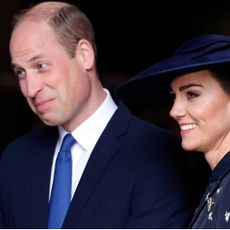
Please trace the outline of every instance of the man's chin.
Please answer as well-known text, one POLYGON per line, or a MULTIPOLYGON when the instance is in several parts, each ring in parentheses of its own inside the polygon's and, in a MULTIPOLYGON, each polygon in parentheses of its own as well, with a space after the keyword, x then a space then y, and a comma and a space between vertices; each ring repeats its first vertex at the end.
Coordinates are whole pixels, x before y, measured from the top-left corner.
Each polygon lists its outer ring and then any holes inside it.
POLYGON ((44 124, 50 126, 56 126, 61 125, 61 122, 59 122, 55 120, 42 116, 39 116, 39 117, 44 124))

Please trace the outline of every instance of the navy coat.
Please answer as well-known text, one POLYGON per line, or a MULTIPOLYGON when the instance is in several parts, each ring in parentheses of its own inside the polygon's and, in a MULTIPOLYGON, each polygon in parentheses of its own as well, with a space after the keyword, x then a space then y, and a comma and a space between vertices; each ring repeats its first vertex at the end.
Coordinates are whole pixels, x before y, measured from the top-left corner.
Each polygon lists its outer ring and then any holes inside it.
MULTIPOLYGON (((180 153, 179 144, 171 134, 159 128, 133 116, 121 102, 117 110, 99 139, 91 155, 75 193, 68 211, 63 228, 184 228, 188 223, 191 213, 188 197, 181 177, 182 173, 179 169, 178 160, 175 156, 180 153)), ((58 136, 57 128, 45 127, 16 140, 6 147, 0 163, 0 211, 1 225, 5 228, 47 228, 49 198, 49 188, 52 160, 58 136)))
POLYGON ((195 228, 210 229, 215 228, 219 229, 224 228, 230 228, 230 153, 229 151, 217 165, 214 169, 210 177, 210 179, 205 192, 203 196, 191 222, 188 228, 195 228))

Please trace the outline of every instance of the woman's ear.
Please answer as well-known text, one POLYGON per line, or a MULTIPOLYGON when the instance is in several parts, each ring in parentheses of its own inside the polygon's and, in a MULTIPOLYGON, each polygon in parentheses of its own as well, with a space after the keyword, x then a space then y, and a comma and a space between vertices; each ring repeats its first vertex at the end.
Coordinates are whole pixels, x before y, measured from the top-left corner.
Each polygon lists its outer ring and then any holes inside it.
POLYGON ((93 68, 95 59, 95 56, 93 48, 89 41, 88 41, 85 39, 81 39, 78 43, 76 49, 76 55, 80 60, 82 63, 83 67, 87 70, 89 70, 93 68))

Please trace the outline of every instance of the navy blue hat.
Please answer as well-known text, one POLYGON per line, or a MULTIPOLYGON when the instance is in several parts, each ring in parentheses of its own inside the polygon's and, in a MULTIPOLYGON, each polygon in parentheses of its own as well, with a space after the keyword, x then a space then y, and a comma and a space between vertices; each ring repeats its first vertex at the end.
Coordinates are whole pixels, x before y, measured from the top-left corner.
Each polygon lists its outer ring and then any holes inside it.
POLYGON ((196 37, 182 44, 176 51, 172 57, 155 64, 141 72, 126 82, 118 86, 115 91, 116 96, 124 100, 137 103, 148 102, 156 102, 162 103, 162 101, 168 98, 170 90, 170 82, 175 78, 187 73, 193 72, 210 68, 221 64, 230 62, 230 36, 209 34, 196 37))

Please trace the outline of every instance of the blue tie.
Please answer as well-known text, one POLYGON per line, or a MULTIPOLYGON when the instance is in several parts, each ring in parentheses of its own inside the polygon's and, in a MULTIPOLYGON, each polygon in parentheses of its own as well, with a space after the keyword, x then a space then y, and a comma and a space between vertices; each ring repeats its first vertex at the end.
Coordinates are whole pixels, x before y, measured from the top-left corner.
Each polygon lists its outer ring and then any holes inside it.
POLYGON ((66 134, 63 140, 61 148, 56 161, 54 178, 49 208, 49 213, 48 228, 53 228, 58 229, 62 228, 63 223, 70 204, 71 198, 71 191, 72 171, 72 167, 71 150, 70 150, 72 146, 76 141, 71 134, 66 134))

